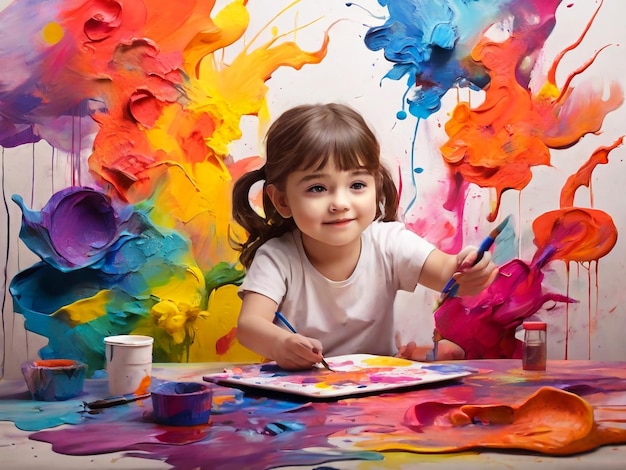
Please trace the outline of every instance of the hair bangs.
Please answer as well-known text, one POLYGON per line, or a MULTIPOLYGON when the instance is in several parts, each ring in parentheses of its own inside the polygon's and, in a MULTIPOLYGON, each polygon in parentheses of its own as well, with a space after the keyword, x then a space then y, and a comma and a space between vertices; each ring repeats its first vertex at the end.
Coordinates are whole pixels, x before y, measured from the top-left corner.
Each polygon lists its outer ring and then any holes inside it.
POLYGON ((301 153, 302 157, 297 169, 319 171, 331 161, 339 171, 348 171, 363 168, 374 173, 379 168, 379 146, 375 137, 369 133, 364 134, 358 129, 350 126, 346 123, 341 122, 336 125, 317 133, 314 139, 309 141, 306 150, 301 153))

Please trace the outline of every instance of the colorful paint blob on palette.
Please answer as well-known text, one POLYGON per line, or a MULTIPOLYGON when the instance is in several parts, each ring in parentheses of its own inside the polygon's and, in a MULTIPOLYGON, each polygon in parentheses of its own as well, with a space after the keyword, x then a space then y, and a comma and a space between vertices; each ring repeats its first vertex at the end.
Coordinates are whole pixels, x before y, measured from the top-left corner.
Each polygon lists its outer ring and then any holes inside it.
POLYGON ((206 375, 202 379, 211 382, 255 388, 257 393, 268 392, 276 392, 299 395, 311 398, 333 398, 364 394, 381 393, 395 389, 413 387, 433 383, 458 379, 470 375, 473 370, 457 365, 439 363, 435 364, 421 363, 400 358, 363 354, 354 354, 326 358, 333 371, 320 367, 302 371, 288 371, 279 367, 273 362, 229 369, 222 373, 206 375))

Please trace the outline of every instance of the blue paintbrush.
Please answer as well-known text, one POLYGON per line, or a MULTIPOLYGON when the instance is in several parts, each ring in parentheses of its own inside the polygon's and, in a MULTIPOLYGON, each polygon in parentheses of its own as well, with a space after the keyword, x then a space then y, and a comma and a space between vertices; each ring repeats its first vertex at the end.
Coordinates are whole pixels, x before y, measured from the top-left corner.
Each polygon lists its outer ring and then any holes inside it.
MULTIPOLYGON (((275 314, 276 318, 288 328, 292 333, 296 334, 297 332, 293 326, 290 323, 284 316, 283 314, 276 310, 275 314)), ((332 372, 334 372, 330 367, 323 357, 321 360, 321 364, 328 370, 332 372)))
MULTIPOLYGON (((477 264, 483 257, 486 252, 490 249, 498 235, 500 234, 508 223, 512 215, 509 215, 496 227, 491 231, 487 237, 483 240, 478 249, 476 258, 472 265, 473 266, 477 264)), ((446 299, 455 295, 458 290, 459 286, 454 277, 451 277, 444 287, 440 295, 435 304, 434 311, 436 311, 443 303, 446 299)))

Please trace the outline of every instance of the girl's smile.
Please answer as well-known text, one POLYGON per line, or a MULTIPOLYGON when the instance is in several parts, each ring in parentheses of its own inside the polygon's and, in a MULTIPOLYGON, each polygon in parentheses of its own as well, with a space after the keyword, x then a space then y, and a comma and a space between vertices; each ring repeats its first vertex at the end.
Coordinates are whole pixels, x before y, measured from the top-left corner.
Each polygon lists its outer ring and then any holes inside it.
POLYGON ((355 219, 337 219, 339 220, 327 221, 329 222, 324 222, 324 224, 336 226, 345 226, 347 225, 355 219))

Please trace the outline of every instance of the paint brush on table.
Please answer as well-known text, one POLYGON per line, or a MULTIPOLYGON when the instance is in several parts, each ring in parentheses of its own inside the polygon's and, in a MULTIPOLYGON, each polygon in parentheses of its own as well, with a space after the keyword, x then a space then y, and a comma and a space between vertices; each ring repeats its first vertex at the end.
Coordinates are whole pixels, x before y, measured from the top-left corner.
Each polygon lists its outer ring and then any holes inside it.
MULTIPOLYGON (((296 334, 297 332, 293 326, 290 323, 284 316, 283 314, 276 310, 275 314, 276 318, 289 329, 292 333, 296 334)), ((326 369, 332 372, 334 372, 327 363, 323 357, 320 362, 326 369)))
MULTIPOLYGON (((483 240, 478 249, 476 258, 472 264, 472 266, 476 265, 483 257, 486 252, 490 249, 498 235, 502 232, 508 223, 512 215, 508 215, 500 224, 491 231, 487 237, 483 240)), ((454 277, 451 277, 444 287, 440 295, 435 304, 433 311, 436 311, 449 297, 453 297, 459 289, 459 285, 454 277)))
POLYGON ((92 410, 99 409, 108 408, 129 403, 147 398, 151 396, 151 393, 147 393, 138 395, 133 394, 110 397, 90 402, 83 402, 84 406, 92 410))

